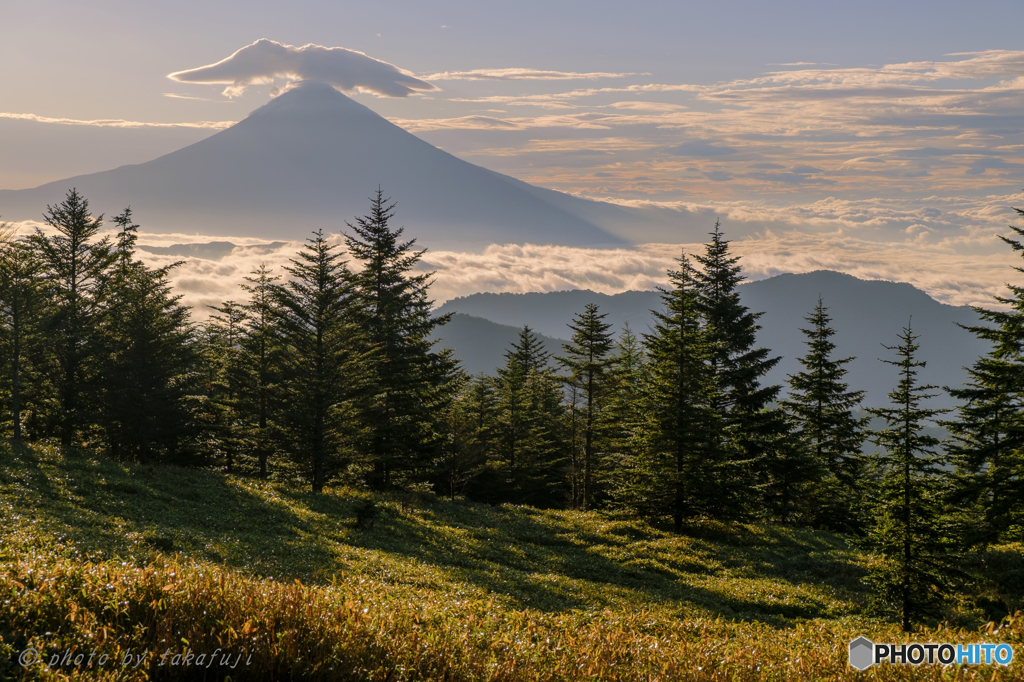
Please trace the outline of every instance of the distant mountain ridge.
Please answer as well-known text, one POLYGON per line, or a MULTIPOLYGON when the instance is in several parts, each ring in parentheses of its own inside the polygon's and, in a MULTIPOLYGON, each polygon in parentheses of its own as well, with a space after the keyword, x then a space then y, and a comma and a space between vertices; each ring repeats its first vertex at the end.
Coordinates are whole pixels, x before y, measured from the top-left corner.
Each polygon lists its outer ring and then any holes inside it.
MULTIPOLYGON (((833 318, 839 357, 856 356, 846 376, 852 388, 867 390, 865 406, 883 406, 896 383, 894 368, 879 361, 896 357, 881 345, 895 345, 901 329, 911 322, 913 331, 920 335, 920 357, 929 363, 920 373, 921 381, 942 386, 958 386, 966 379, 966 368, 989 349, 986 344, 958 326, 979 324, 978 316, 969 308, 944 305, 909 284, 867 280, 832 271, 820 271, 801 274, 787 274, 742 284, 740 288, 742 302, 755 312, 762 312, 757 343, 783 358, 766 379, 772 383, 785 383, 787 375, 800 371, 798 359, 806 353, 805 336, 799 331, 821 295, 833 318)), ((451 300, 439 308, 438 313, 455 312, 518 328, 525 324, 555 340, 570 336, 567 324, 588 303, 597 303, 617 334, 626 321, 637 334, 648 332, 653 318, 649 310, 661 308, 658 291, 633 291, 610 295, 581 290, 544 293, 510 294, 481 293, 451 300)), ((951 406, 955 402, 944 395, 932 401, 935 406, 951 406)), ((460 343, 471 344, 471 335, 461 334, 460 343)))
MULTIPOLYGON (((409 225, 409 234, 431 248, 480 248, 493 243, 530 243, 596 247, 625 245, 642 233, 649 240, 651 228, 666 220, 656 214, 576 197, 537 187, 469 163, 421 140, 328 85, 316 82, 306 82, 274 99, 228 129, 152 161, 52 182, 33 189, 0 190, 0 214, 7 220, 39 219, 47 205, 57 204, 73 186, 88 199, 94 212, 112 215, 129 205, 145 231, 195 233, 219 236, 303 239, 313 230, 338 231, 348 221, 369 211, 369 197, 379 186, 398 203, 396 225, 409 225)), ((701 228, 692 237, 704 236, 701 228)))

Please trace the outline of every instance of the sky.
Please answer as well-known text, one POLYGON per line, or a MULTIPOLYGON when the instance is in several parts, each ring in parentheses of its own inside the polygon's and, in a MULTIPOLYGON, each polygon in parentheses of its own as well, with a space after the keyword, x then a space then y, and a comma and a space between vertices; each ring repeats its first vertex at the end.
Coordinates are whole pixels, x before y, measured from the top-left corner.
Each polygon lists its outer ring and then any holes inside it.
MULTIPOLYGON (((865 276, 908 280, 948 303, 982 303, 1009 278, 1012 259, 996 235, 1005 234, 1024 187, 1024 5, 1018 1, 795 2, 377 2, 151 2, 98 0, 89 3, 24 0, 0 3, 0 24, 8 28, 0 49, 0 188, 14 189, 154 158, 203 138, 242 118, 300 77, 325 79, 392 121, 463 159, 538 185, 592 198, 701 213, 739 235, 751 277, 825 266, 865 276)), ((478 290, 543 290, 584 286, 610 291, 654 285, 680 245, 643 245, 625 254, 495 245, 487 254, 433 254, 442 298, 478 290)), ((238 262, 190 263, 180 284, 220 292, 203 269, 227 272, 217 286, 228 290, 245 260, 239 251, 238 262)))

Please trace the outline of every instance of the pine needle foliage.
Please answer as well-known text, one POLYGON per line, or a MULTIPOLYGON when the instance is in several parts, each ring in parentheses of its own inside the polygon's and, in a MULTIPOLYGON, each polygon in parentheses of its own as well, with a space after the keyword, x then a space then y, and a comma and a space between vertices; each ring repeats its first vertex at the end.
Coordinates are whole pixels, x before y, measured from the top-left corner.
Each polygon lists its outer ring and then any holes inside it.
POLYGON ((882 558, 868 576, 874 590, 873 607, 877 612, 897 614, 904 631, 910 632, 915 624, 940 615, 943 601, 950 591, 956 557, 943 525, 945 481, 944 458, 937 450, 940 440, 923 432, 927 423, 946 411, 924 407, 921 402, 938 394, 932 392, 937 386, 919 384, 918 372, 926 363, 918 359, 919 344, 908 323, 899 336, 900 344, 884 348, 896 352, 897 360, 882 360, 898 369, 899 383, 889 394, 891 407, 869 409, 872 414, 885 420, 886 428, 874 434, 873 439, 881 450, 873 457, 878 481, 874 494, 872 523, 863 544, 882 558))
POLYGON ((721 468, 717 480, 717 516, 721 518, 750 516, 759 512, 759 506, 750 502, 757 499, 769 450, 780 447, 779 440, 785 437, 785 424, 771 404, 776 400, 781 387, 776 385, 762 386, 760 381, 780 361, 779 357, 772 358, 770 349, 756 347, 757 320, 764 313, 753 313, 741 302, 738 287, 743 280, 738 256, 732 255, 717 220, 703 255, 694 256, 699 266, 693 274, 697 295, 696 308, 703 321, 703 332, 707 349, 707 364, 711 383, 709 408, 722 425, 710 431, 708 458, 721 468))
POLYGON ((712 348, 701 318, 697 274, 684 253, 677 261, 679 268, 668 273, 672 288, 660 290, 666 312, 656 312, 654 332, 645 336, 650 381, 645 394, 648 415, 651 421, 651 432, 646 453, 638 472, 642 488, 632 494, 643 506, 637 511, 672 515, 675 532, 681 532, 684 520, 724 514, 727 501, 722 494, 725 475, 720 451, 711 440, 722 427, 721 414, 715 410, 714 378, 710 371, 712 348))
POLYGON ((138 226, 133 221, 131 208, 127 208, 113 219, 119 230, 112 269, 104 278, 101 289, 104 308, 100 333, 104 349, 99 396, 100 423, 106 448, 115 458, 146 462, 163 461, 185 463, 197 435, 191 396, 196 393, 200 359, 189 311, 171 291, 169 272, 180 263, 152 269, 134 258, 138 226))
POLYGON ((456 366, 449 351, 433 352, 430 334, 450 319, 450 315, 434 316, 428 294, 432 273, 412 274, 426 250, 414 250, 415 240, 403 241, 404 228, 392 226, 396 206, 379 188, 371 201, 370 213, 347 225, 350 231, 345 237, 346 247, 362 267, 354 277, 353 295, 366 349, 367 390, 360 409, 372 470, 370 481, 375 488, 387 489, 404 480, 412 481, 425 479, 429 463, 440 445, 438 428, 433 419, 445 410, 452 397, 447 379, 456 366))
POLYGON ((365 343, 352 313, 354 292, 351 272, 321 231, 316 231, 286 269, 291 278, 277 292, 282 340, 285 347, 281 399, 286 408, 282 412, 282 428, 285 445, 292 457, 307 467, 308 479, 314 492, 321 492, 330 477, 342 469, 349 459, 352 436, 351 420, 355 417, 354 403, 365 386, 364 356, 359 350, 365 343))
MULTIPOLYGON (((953 437, 948 449, 955 465, 956 479, 951 501, 959 511, 960 536, 968 547, 984 547, 1005 538, 1024 536, 1024 286, 1008 284, 1009 294, 994 297, 1001 309, 972 308, 982 323, 964 328, 992 345, 990 352, 978 359, 968 371, 968 381, 961 387, 947 389, 950 395, 962 402, 955 420, 943 422, 953 437)), ((1024 255, 1024 244, 1017 238, 1000 236, 1015 252, 1024 255)), ((1024 237, 1024 229, 1009 226, 1017 237, 1024 237)), ((1024 273, 1024 268, 1015 265, 1016 272, 1024 273)), ((1024 210, 1015 209, 1018 215, 1024 215, 1024 210)))
POLYGON ((49 338, 53 361, 50 376, 56 390, 56 409, 47 411, 59 436, 62 448, 66 450, 89 436, 85 432, 94 421, 102 340, 96 330, 101 328, 103 311, 102 286, 114 259, 109 239, 95 240, 103 223, 103 216, 93 217, 88 202, 76 189, 71 189, 62 203, 47 207, 43 221, 57 232, 49 237, 38 227, 30 238, 44 265, 42 283, 47 301, 42 323, 43 331, 49 338))
POLYGON ((848 372, 845 366, 855 358, 835 358, 835 332, 827 308, 820 297, 812 313, 804 318, 808 326, 800 330, 806 338, 807 353, 799 359, 802 370, 789 376, 789 395, 783 405, 796 424, 796 433, 807 456, 802 459, 799 474, 807 500, 813 508, 804 510, 809 521, 836 531, 857 532, 861 527, 856 520, 860 510, 860 482, 864 475, 864 460, 860 450, 866 437, 867 417, 856 418, 853 413, 863 399, 865 391, 850 391, 845 379, 848 372))
POLYGON ((608 423, 605 409, 609 391, 611 359, 610 354, 614 345, 610 323, 604 321, 608 314, 600 314, 597 304, 587 304, 583 312, 577 314, 569 325, 572 332, 571 342, 563 345, 564 357, 557 358, 558 363, 569 372, 565 381, 579 396, 578 401, 573 401, 573 406, 580 405, 582 434, 582 456, 581 467, 582 489, 575 505, 585 510, 593 508, 603 474, 600 470, 600 462, 603 456, 608 423))

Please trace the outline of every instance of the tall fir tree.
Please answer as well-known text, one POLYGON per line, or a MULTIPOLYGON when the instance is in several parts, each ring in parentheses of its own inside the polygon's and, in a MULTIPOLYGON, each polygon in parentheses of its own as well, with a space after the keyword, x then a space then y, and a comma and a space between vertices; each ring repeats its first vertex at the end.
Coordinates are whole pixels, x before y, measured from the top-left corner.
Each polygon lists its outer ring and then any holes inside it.
POLYGON ((696 273, 685 254, 678 259, 678 269, 668 271, 671 288, 660 290, 665 312, 656 312, 653 332, 645 336, 650 378, 645 398, 651 426, 646 451, 635 473, 634 485, 640 488, 631 495, 638 512, 654 515, 670 515, 676 532, 681 532, 685 520, 703 516, 726 516, 725 504, 735 502, 722 494, 732 474, 713 438, 723 425, 721 414, 716 411, 715 378, 711 371, 712 348, 707 331, 701 324, 700 291, 696 273))
POLYGON ((696 307, 703 321, 704 334, 708 349, 706 362, 712 383, 710 409, 722 422, 722 428, 713 430, 715 437, 710 440, 708 458, 722 466, 718 481, 719 513, 728 516, 749 515, 759 510, 757 489, 763 483, 767 453, 785 438, 785 422, 770 404, 777 399, 781 386, 761 386, 761 380, 781 359, 770 357, 770 349, 756 347, 757 320, 764 313, 753 313, 741 302, 738 286, 743 280, 738 258, 732 254, 717 221, 704 254, 694 257, 700 266, 693 275, 697 294, 696 307))
POLYGON ((153 270, 134 258, 138 226, 133 222, 131 208, 127 209, 113 219, 119 230, 112 269, 102 281, 102 297, 105 309, 99 333, 105 350, 101 366, 98 422, 108 451, 116 458, 138 461, 185 461, 197 432, 191 397, 196 392, 200 358, 188 308, 180 303, 181 296, 172 294, 167 275, 179 262, 153 270))
POLYGON ((626 322, 617 340, 615 352, 611 359, 611 384, 607 409, 608 420, 608 452, 602 465, 608 473, 609 496, 613 507, 634 511, 643 508, 651 476, 644 471, 646 444, 650 425, 647 412, 648 401, 644 400, 649 383, 649 363, 641 340, 626 322))
POLYGON ((11 426, 9 435, 16 444, 24 439, 25 415, 33 413, 39 397, 45 390, 45 383, 37 368, 41 348, 38 331, 42 300, 37 280, 41 267, 37 254, 26 242, 14 239, 16 230, 8 224, 0 223, 0 328, 2 335, 4 381, 9 399, 7 406, 11 426))
POLYGON ((248 301, 240 306, 243 314, 238 342, 238 366, 235 373, 239 385, 238 408, 248 444, 256 455, 259 476, 266 479, 269 474, 269 460, 274 450, 274 416, 278 403, 277 396, 283 358, 281 338, 279 299, 275 294, 279 278, 262 263, 246 277, 242 288, 249 296, 248 301))
POLYGON ((41 328, 48 341, 54 362, 51 372, 58 405, 52 412, 55 430, 65 451, 79 442, 95 418, 97 381, 103 351, 99 331, 102 327, 103 304, 101 293, 114 257, 109 239, 95 240, 102 225, 102 216, 93 217, 86 199, 73 188, 59 205, 47 207, 43 221, 57 232, 49 237, 38 227, 30 238, 43 264, 43 286, 48 301, 41 328))
POLYGON ((518 339, 505 354, 506 362, 497 372, 498 415, 496 439, 505 475, 506 501, 556 507, 563 502, 565 483, 565 419, 560 382, 550 367, 549 356, 535 333, 527 326, 520 331, 518 339))
POLYGON ((203 344, 207 374, 206 378, 207 416, 208 429, 215 445, 213 454, 218 464, 222 462, 226 473, 236 473, 239 461, 247 449, 245 422, 241 403, 245 389, 245 373, 250 369, 242 356, 241 344, 246 316, 244 305, 230 299, 219 306, 210 306, 214 312, 207 321, 203 344))
POLYGON ((424 471, 439 446, 436 417, 447 410, 452 386, 447 379, 456 366, 449 351, 433 352, 431 334, 435 328, 446 323, 451 316, 434 316, 428 294, 432 273, 412 274, 425 251, 414 250, 415 240, 402 241, 404 229, 391 227, 395 206, 379 189, 371 200, 371 213, 347 225, 351 233, 344 236, 348 250, 362 266, 355 278, 355 296, 359 303, 360 321, 367 349, 368 389, 361 410, 373 470, 371 482, 376 488, 387 489, 404 477, 414 480, 424 471))
MULTIPOLYGON (((946 389, 952 396, 961 402, 956 419, 944 422, 952 437, 948 450, 955 466, 955 482, 951 500, 959 511, 960 537, 967 546, 982 547, 1008 539, 1012 528, 1024 526, 1024 286, 1008 284, 1009 294, 994 297, 1000 308, 994 310, 973 307, 982 324, 965 327, 969 332, 991 344, 991 350, 968 369, 968 381, 961 387, 946 389)), ((1012 237, 1000 236, 1014 252, 1024 255, 1024 243, 1012 237)), ((1019 237, 1024 237, 1024 230, 1011 225, 1010 229, 1019 237)), ((1015 265, 1015 271, 1024 273, 1024 268, 1015 265)), ((1018 215, 1024 216, 1024 210, 1014 209, 1018 215)))
POLYGON ((898 386, 889 393, 890 407, 869 409, 872 414, 885 420, 886 428, 874 434, 873 440, 881 449, 874 457, 878 481, 873 500, 873 519, 862 544, 879 555, 881 559, 870 572, 868 578, 873 587, 873 609, 898 614, 904 631, 910 632, 914 624, 938 615, 954 575, 956 558, 943 525, 945 479, 944 460, 936 449, 940 441, 924 432, 927 423, 946 411, 924 407, 921 402, 939 394, 931 392, 938 386, 919 384, 918 372, 926 363, 917 359, 919 344, 909 325, 901 332, 899 345, 883 347, 896 352, 897 360, 882 360, 899 370, 898 386))
POLYGON ((364 368, 365 356, 358 351, 365 343, 356 320, 353 276, 321 231, 317 231, 286 269, 291 278, 277 290, 284 355, 281 398, 285 407, 281 414, 284 443, 294 458, 307 466, 312 490, 318 493, 322 491, 330 476, 343 466, 347 455, 351 455, 352 422, 356 416, 355 401, 366 383, 364 368))
MULTIPOLYGON (((845 366, 855 358, 835 359, 834 329, 827 309, 820 297, 814 311, 805 319, 809 326, 800 330, 806 336, 807 353, 799 359, 803 370, 789 376, 789 396, 783 404, 795 422, 800 442, 807 456, 796 463, 796 487, 805 504, 804 512, 809 521, 839 532, 857 532, 863 528, 858 518, 861 512, 860 495, 861 483, 864 473, 864 459, 860 450, 866 437, 867 417, 855 417, 854 412, 864 398, 864 391, 851 391, 844 379, 848 371, 845 366)), ((789 501, 797 501, 794 494, 789 501)))
POLYGON ((605 322, 606 314, 600 314, 597 304, 588 304, 583 312, 578 314, 569 326, 572 331, 571 343, 563 345, 565 356, 558 358, 558 362, 567 370, 566 384, 580 397, 572 402, 573 406, 579 405, 582 455, 581 468, 582 489, 578 504, 584 511, 593 508, 603 474, 600 470, 600 464, 603 457, 607 422, 605 411, 611 363, 610 354, 614 345, 610 323, 605 322))

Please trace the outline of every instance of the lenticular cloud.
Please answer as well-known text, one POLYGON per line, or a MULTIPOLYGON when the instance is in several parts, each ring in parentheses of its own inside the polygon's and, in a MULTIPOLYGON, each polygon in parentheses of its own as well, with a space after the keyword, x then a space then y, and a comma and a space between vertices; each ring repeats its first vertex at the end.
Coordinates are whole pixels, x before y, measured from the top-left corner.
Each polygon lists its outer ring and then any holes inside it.
POLYGON ((260 39, 214 64, 169 74, 169 78, 178 82, 216 84, 227 84, 224 94, 230 98, 239 95, 250 85, 272 83, 278 78, 290 81, 307 80, 323 81, 343 91, 363 91, 390 97, 405 97, 417 91, 437 90, 435 86, 417 78, 389 63, 370 57, 364 53, 340 47, 327 47, 310 44, 300 47, 282 44, 268 39, 260 39))

